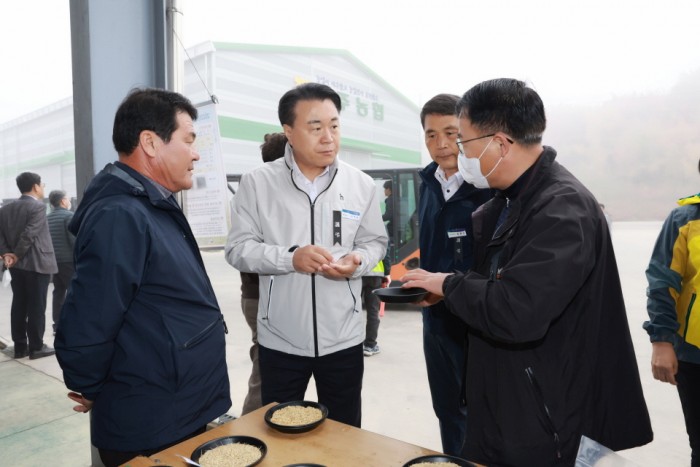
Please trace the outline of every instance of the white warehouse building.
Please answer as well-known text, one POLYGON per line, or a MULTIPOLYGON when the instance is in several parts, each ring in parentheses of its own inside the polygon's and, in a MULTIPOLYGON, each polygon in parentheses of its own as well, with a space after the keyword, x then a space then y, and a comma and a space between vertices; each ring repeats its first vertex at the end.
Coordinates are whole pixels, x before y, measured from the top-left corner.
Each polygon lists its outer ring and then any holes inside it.
MULTIPOLYGON (((261 164, 259 147, 266 133, 281 131, 277 113, 277 104, 282 95, 297 84, 311 81, 329 85, 341 95, 343 107, 341 114, 342 145, 339 157, 362 170, 421 166, 422 141, 418 107, 346 50, 207 42, 188 49, 189 60, 184 63, 184 92, 194 104, 210 102, 210 93, 218 99, 217 112, 225 172, 232 174, 244 173, 261 164)), ((75 196, 76 192, 73 110, 72 98, 68 98, 0 125, 0 199, 13 199, 19 196, 15 182, 16 175, 26 170, 41 174, 47 191, 60 188, 75 196)))

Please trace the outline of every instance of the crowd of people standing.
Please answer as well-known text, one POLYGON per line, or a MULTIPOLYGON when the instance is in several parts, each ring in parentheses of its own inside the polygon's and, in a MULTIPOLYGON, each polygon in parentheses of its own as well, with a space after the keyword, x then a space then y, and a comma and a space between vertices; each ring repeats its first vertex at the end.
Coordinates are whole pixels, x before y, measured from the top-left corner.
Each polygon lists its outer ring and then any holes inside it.
MULTIPOLYGON (((445 453, 486 465, 573 465, 583 436, 616 451, 643 445, 654 439, 633 348, 608 221, 594 195, 557 161, 557 150, 542 143, 547 121, 541 97, 521 80, 499 79, 479 83, 461 96, 440 93, 425 103, 419 116, 431 162, 423 170, 418 211, 421 267, 400 278, 404 287, 423 287, 429 294, 422 300, 423 348, 431 397, 445 453)), ((74 215, 65 191, 50 192, 51 213, 47 215, 41 176, 27 171, 16 178, 21 197, 0 209, 0 252, 4 266, 12 270, 12 336, 15 358, 57 356, 76 411, 92 413, 91 437, 106 467, 119 465, 138 455, 150 455, 197 434, 232 407, 224 337, 228 330, 192 231, 174 195, 192 187, 192 172, 199 155, 195 146, 197 109, 182 94, 156 89, 135 89, 127 95, 114 116, 113 141, 119 159, 105 166, 87 188, 74 215), (48 284, 52 275, 55 349, 43 342, 48 284)), ((225 259, 242 274, 242 310, 252 333, 251 372, 244 414, 270 402, 302 400, 313 377, 319 402, 329 408, 329 418, 357 427, 362 426, 362 393, 365 356, 377 354, 376 331, 362 312, 363 286, 385 258, 389 241, 386 222, 393 222, 372 178, 340 159, 342 99, 326 84, 304 83, 286 92, 279 101, 278 115, 282 131, 263 143, 263 165, 243 175, 232 203, 232 225, 225 247, 225 259)), ((644 324, 653 344, 652 368, 655 379, 677 385, 692 449, 692 466, 700 463, 700 425, 692 397, 700 342, 695 316, 695 225, 699 203, 696 196, 683 199, 665 222, 648 269, 650 320, 644 324)))

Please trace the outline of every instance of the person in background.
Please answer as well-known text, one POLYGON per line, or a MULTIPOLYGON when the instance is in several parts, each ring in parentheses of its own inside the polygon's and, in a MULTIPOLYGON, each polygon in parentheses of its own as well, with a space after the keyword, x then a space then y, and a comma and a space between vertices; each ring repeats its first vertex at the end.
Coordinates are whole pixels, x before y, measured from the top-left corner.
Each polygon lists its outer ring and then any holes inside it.
POLYGON ((479 83, 464 94, 457 105, 460 132, 458 168, 465 181, 479 188, 496 188, 495 196, 472 215, 474 263, 467 273, 432 273, 418 269, 404 275, 405 287, 422 287, 430 292, 424 304, 432 304, 444 298, 447 309, 466 323, 468 334, 468 354, 466 382, 467 432, 461 457, 483 465, 573 466, 583 435, 615 451, 647 444, 653 438, 648 411, 644 399, 611 238, 596 198, 569 172, 555 161, 556 150, 541 143, 546 124, 544 106, 538 94, 521 80, 497 79, 479 83))
POLYGON ((385 199, 385 210, 382 215, 382 219, 385 223, 387 231, 391 237, 393 230, 393 205, 392 184, 392 180, 388 180, 383 184, 385 199))
POLYGON ((382 220, 374 182, 368 175, 338 159, 340 144, 340 96, 328 86, 316 83, 305 83, 290 90, 279 100, 278 115, 288 141, 284 157, 244 174, 234 198, 232 226, 225 249, 227 262, 240 271, 260 274, 260 295, 258 317, 259 362, 261 375, 262 404, 303 399, 311 376, 315 380, 319 402, 329 408, 329 418, 358 427, 361 423, 361 391, 364 368, 362 345, 364 338, 364 318, 361 312, 361 277, 371 270, 385 255, 387 236, 382 220))
POLYGON ((654 379, 677 386, 691 448, 691 467, 700 466, 700 404, 697 400, 700 389, 700 307, 695 297, 700 286, 700 248, 698 244, 700 237, 700 193, 678 200, 679 206, 672 210, 666 219, 657 239, 646 274, 648 282, 647 295, 647 310, 650 318, 642 325, 649 335, 652 346, 651 368, 654 379))
POLYGON ((68 226, 73 216, 71 209, 71 202, 64 190, 52 190, 49 195, 49 200, 52 210, 47 217, 53 247, 58 269, 57 273, 53 275, 53 298, 52 302, 53 332, 55 334, 60 315, 69 283, 74 272, 73 251, 75 236, 68 230, 68 226))
MULTIPOLYGON (((467 271, 473 262, 471 216, 474 210, 493 196, 491 190, 478 189, 464 180, 458 169, 457 157, 459 152, 456 142, 459 134, 458 121, 455 111, 459 97, 451 94, 439 94, 427 101, 421 111, 420 117, 427 149, 433 161, 420 172, 421 180, 418 211, 419 227, 420 264, 422 268, 431 272, 467 271)), ((422 309, 423 325, 423 347, 433 408, 439 422, 443 452, 458 456, 461 452, 466 430, 466 407, 463 400, 462 383, 464 376, 467 328, 465 323, 447 310, 443 301, 422 309)))
POLYGON ((225 341, 226 326, 192 230, 173 194, 191 188, 194 162, 200 159, 194 145, 196 137, 193 123, 198 112, 188 99, 178 93, 157 89, 133 89, 121 103, 115 115, 112 138, 119 160, 108 165, 91 181, 68 229, 75 235, 75 272, 62 309, 55 341, 57 356, 71 400, 77 402, 74 411, 91 413, 91 439, 106 467, 118 466, 139 455, 148 456, 205 431, 207 424, 226 412, 231 405, 225 341))
POLYGON ((362 277, 362 293, 361 291, 362 302, 366 311, 365 339, 363 343, 363 353, 366 358, 380 353, 380 349, 377 341, 380 322, 380 310, 381 304, 379 298, 372 292, 376 289, 387 286, 390 280, 390 272, 391 264, 387 255, 383 260, 378 263, 368 274, 362 277))
POLYGON ((13 295, 11 309, 11 332, 14 343, 14 358, 18 359, 28 356, 32 360, 55 354, 55 350, 44 343, 46 303, 50 276, 58 271, 48 226, 44 199, 44 184, 38 174, 30 172, 23 172, 16 177, 17 186, 21 194, 19 199, 0 208, 0 251, 6 267, 11 269, 11 287, 13 295))
MULTIPOLYGON (((252 343, 249 353, 252 364, 252 368, 248 383, 248 390, 242 408, 242 416, 262 406, 261 392, 260 388, 261 384, 258 357, 257 322, 259 299, 259 281, 258 274, 252 273, 240 272, 241 282, 241 308, 246 321, 252 332, 252 343)), ((269 133, 264 136, 264 143, 260 145, 263 162, 271 162, 283 156, 287 140, 286 136, 281 133, 269 133)))

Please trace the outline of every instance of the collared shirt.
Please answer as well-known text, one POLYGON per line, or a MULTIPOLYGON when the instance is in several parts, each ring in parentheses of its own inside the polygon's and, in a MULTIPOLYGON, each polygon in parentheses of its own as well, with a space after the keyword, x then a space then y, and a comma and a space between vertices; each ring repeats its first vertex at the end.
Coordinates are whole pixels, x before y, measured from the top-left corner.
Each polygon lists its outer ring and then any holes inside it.
POLYGON ((308 195, 312 202, 314 202, 319 193, 323 191, 330 183, 330 175, 329 168, 327 165, 323 172, 312 181, 311 181, 303 174, 298 166, 294 157, 292 158, 293 164, 293 174, 294 180, 299 187, 308 195))
POLYGON ((166 199, 168 199, 174 193, 169 190, 157 182, 148 177, 144 176, 145 178, 154 185, 161 195, 166 199))
POLYGON ((441 185, 442 191, 445 201, 449 200, 458 190, 464 182, 464 178, 462 176, 459 171, 455 172, 451 177, 447 178, 443 169, 439 165, 435 172, 435 177, 441 185))

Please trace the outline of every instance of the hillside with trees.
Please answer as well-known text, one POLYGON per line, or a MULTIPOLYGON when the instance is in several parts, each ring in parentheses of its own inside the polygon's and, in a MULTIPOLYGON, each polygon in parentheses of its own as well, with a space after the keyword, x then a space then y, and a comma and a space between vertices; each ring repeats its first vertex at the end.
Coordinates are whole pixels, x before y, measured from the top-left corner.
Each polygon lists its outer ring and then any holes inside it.
POLYGON ((697 169, 700 156, 700 69, 682 77, 668 93, 663 95, 634 95, 615 98, 595 107, 548 107, 548 127, 544 139, 545 144, 553 146, 558 152, 558 160, 580 179, 593 193, 615 220, 660 220, 665 218, 677 199, 700 192, 700 174, 697 169))

